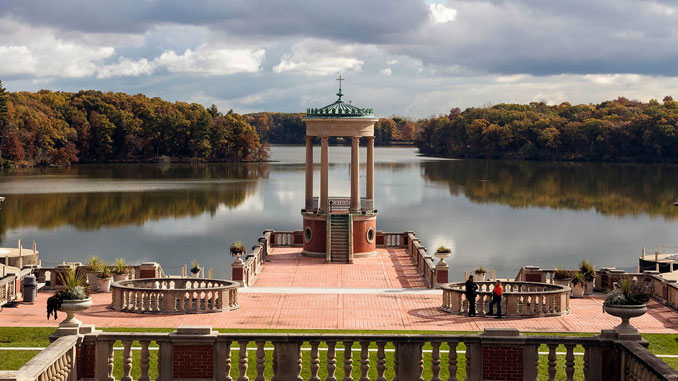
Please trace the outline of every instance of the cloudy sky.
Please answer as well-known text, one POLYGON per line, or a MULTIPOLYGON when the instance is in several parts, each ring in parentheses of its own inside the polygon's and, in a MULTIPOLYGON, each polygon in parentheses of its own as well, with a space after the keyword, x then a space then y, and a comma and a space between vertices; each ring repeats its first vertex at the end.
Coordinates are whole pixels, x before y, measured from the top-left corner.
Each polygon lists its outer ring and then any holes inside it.
POLYGON ((0 5, 0 79, 10 91, 46 89, 72 91, 88 89, 142 93, 170 100, 183 100, 240 112, 267 111, 295 112, 333 102, 339 73, 343 74, 345 98, 362 107, 373 107, 381 117, 396 114, 415 118, 447 113, 451 107, 481 106, 494 103, 533 101, 587 103, 624 96, 642 101, 671 94, 678 98, 678 4, 671 0, 576 0, 560 1, 538 0, 437 1, 413 0, 282 0, 192 0, 1 0, 0 5))

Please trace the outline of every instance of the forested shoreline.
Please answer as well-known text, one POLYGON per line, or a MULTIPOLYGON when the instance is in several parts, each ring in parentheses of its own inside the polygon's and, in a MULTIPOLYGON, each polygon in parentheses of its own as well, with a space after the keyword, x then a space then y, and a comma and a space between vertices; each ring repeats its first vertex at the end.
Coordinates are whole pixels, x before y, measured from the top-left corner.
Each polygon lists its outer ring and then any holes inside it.
POLYGON ((572 105, 566 102, 556 106, 533 102, 527 105, 513 104, 501 104, 482 108, 452 109, 449 115, 422 120, 418 122, 419 131, 417 135, 416 144, 422 154, 431 156, 462 158, 517 159, 542 160, 600 161, 633 162, 678 162, 678 103, 668 96, 661 101, 651 100, 646 103, 622 98, 597 104, 572 105))
MULTIPOLYGON (((141 95, 85 90, 74 93, 43 90, 36 92, 5 92, 0 81, 0 164, 5 167, 54 165, 65 166, 76 163, 145 162, 170 158, 179 161, 260 161, 268 158, 267 144, 304 144, 305 135, 304 114, 267 112, 240 115, 231 111, 222 114, 214 105, 207 108, 197 103, 170 102, 141 95)), ((528 104, 501 104, 480 108, 454 109, 447 115, 412 121, 402 117, 380 118, 375 124, 375 141, 376 145, 415 144, 421 153, 428 156, 461 158, 591 161, 678 162, 678 102, 667 96, 661 102, 653 100, 646 103, 621 98, 596 104, 572 105, 566 102, 556 106, 535 102, 528 104)), ((333 138, 331 144, 342 143, 341 139, 333 138)))
POLYGON ((196 103, 176 102, 172 103, 158 98, 150 98, 142 94, 133 95, 86 90, 75 93, 42 90, 36 93, 24 92, 5 92, 0 81, 0 160, 4 166, 39 166, 52 165, 65 166, 74 163, 96 163, 150 161, 165 157, 207 161, 257 161, 266 159, 267 151, 255 129, 247 122, 246 118, 231 111, 222 114, 214 105, 207 108, 196 103))

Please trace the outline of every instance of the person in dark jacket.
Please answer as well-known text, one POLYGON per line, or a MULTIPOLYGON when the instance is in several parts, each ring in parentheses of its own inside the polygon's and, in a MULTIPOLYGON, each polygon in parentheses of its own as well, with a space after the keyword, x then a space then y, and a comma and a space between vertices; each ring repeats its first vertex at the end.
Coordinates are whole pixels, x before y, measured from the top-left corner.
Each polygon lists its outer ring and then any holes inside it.
POLYGON ((465 284, 465 294, 469 305, 468 307, 469 317, 473 317, 476 316, 476 298, 478 291, 478 285, 474 281, 474 276, 471 274, 465 284))
POLYGON ((501 313, 502 315, 501 306, 501 302, 503 291, 503 287, 501 281, 497 280, 494 288, 492 292, 492 297, 491 301, 489 305, 489 315, 493 315, 493 307, 496 303, 497 307, 497 314, 496 318, 501 320, 501 313))

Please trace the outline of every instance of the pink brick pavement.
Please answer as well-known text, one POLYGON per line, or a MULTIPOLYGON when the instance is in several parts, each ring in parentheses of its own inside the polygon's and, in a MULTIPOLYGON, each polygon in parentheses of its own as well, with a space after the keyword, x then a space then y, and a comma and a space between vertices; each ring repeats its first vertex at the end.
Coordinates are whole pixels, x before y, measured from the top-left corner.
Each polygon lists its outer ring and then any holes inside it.
MULTIPOLYGON (((422 287, 421 281, 413 275, 417 272, 403 251, 394 249, 380 251, 378 258, 360 259, 352 265, 328 265, 319 260, 299 257, 290 249, 275 249, 273 261, 265 264, 253 288, 240 294, 240 309, 231 312, 167 316, 116 312, 109 309, 110 294, 93 294, 93 308, 76 316, 86 323, 92 323, 99 327, 177 327, 181 325, 210 325, 216 328, 331 329, 389 330, 479 331, 489 327, 513 327, 524 331, 547 332, 598 332, 618 324, 620 320, 602 312, 602 296, 570 300, 572 314, 560 317, 496 319, 486 318, 472 318, 447 314, 438 310, 442 295, 420 294, 345 294, 340 292, 323 294, 288 293, 282 288, 280 293, 256 293, 256 286, 271 287, 378 288, 422 287), (384 271, 375 275, 371 270, 380 265, 384 271)), ((23 304, 16 308, 5 308, 0 314, 0 326, 57 326, 58 321, 46 320, 45 303, 49 293, 39 293, 37 303, 23 304)), ((678 313, 652 301, 646 315, 631 320, 643 333, 676 333, 678 328, 678 313)), ((59 319, 63 319, 66 315, 60 314, 59 319)))

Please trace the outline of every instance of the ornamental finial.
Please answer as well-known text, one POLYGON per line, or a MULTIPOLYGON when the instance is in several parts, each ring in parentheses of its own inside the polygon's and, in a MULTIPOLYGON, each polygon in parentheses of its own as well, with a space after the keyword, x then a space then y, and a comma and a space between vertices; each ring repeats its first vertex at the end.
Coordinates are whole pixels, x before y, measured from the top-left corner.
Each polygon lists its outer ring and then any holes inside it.
POLYGON ((340 74, 338 79, 335 80, 339 81, 339 90, 337 94, 335 94, 339 97, 338 101, 341 101, 341 98, 343 95, 341 87, 341 82, 346 79, 344 79, 340 76, 342 75, 340 74))

